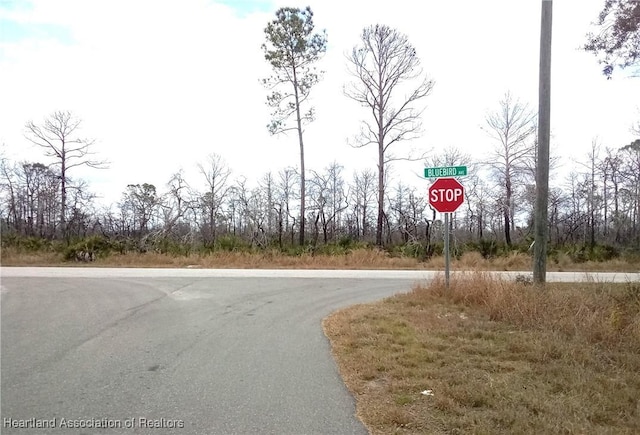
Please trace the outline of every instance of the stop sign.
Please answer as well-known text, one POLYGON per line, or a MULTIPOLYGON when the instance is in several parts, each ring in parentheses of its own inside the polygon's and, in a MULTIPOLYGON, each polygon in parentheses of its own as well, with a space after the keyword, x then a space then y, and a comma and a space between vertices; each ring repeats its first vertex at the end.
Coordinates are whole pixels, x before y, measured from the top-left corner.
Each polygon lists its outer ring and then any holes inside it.
POLYGON ((439 178, 429 187, 429 202, 432 207, 439 212, 444 213, 454 212, 464 201, 464 187, 454 178, 439 178))

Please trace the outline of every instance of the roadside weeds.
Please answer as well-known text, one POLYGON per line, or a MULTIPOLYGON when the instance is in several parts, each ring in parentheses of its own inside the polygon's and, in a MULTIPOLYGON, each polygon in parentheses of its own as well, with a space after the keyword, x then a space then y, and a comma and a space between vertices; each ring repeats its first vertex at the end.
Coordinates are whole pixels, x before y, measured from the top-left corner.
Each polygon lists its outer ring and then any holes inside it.
MULTIPOLYGON (((103 257, 98 255, 96 261, 86 262, 64 261, 61 254, 50 252, 27 252, 5 247, 0 252, 0 263, 4 266, 54 266, 77 267, 156 267, 179 268, 247 268, 270 269, 362 269, 444 270, 445 264, 444 257, 438 256, 422 261, 414 257, 394 256, 382 250, 365 248, 355 249, 342 254, 321 254, 305 253, 298 255, 287 255, 276 250, 260 252, 233 252, 221 251, 207 254, 171 255, 152 252, 142 253, 113 254, 103 257)), ((451 270, 502 271, 531 271, 531 255, 515 252, 505 257, 486 259, 476 252, 464 253, 459 259, 452 259, 451 270)), ((638 271, 637 265, 621 260, 614 260, 598 263, 592 262, 572 263, 566 258, 556 263, 549 262, 548 271, 626 271, 631 272, 638 271)))
POLYGON ((640 283, 613 284, 593 282, 581 284, 550 284, 544 289, 522 283, 505 282, 480 272, 452 280, 450 290, 439 280, 374 304, 358 305, 336 312, 324 320, 323 325, 345 383, 357 400, 358 415, 372 434, 467 433, 632 434, 640 431, 640 283))

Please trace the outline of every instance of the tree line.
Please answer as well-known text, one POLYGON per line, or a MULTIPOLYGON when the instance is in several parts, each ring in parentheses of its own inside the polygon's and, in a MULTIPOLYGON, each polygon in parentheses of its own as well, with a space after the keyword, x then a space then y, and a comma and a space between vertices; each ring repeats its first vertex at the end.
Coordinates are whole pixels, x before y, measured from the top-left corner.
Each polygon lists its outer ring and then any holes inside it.
MULTIPOLYGON (((163 187, 147 183, 126 185, 119 201, 107 208, 99 208, 86 182, 66 175, 64 207, 60 166, 31 162, 13 162, 3 159, 0 168, 2 195, 0 214, 4 244, 31 238, 76 242, 93 235, 109 240, 122 251, 205 252, 220 249, 281 249, 303 248, 313 251, 335 245, 376 244, 378 187, 376 171, 365 169, 348 174, 337 161, 320 170, 310 170, 306 182, 307 212, 306 243, 300 246, 301 219, 299 213, 301 176, 299 168, 289 167, 265 173, 254 186, 244 177, 234 177, 221 155, 211 154, 198 165, 198 182, 191 186, 182 171, 171 174, 163 187)), ((549 226, 552 249, 608 245, 617 250, 640 247, 640 139, 619 149, 603 148, 595 141, 583 159, 571 166, 575 169, 563 175, 551 190, 549 226)), ((449 149, 427 161, 425 165, 468 165, 470 175, 464 179, 466 202, 453 216, 450 230, 457 249, 480 249, 488 243, 524 249, 531 243, 535 186, 531 168, 536 148, 521 144, 519 149, 503 136, 503 142, 497 141, 494 154, 485 162, 474 161, 456 149, 449 149)), ((425 257, 441 252, 444 229, 439 215, 428 204, 424 188, 407 185, 400 180, 388 179, 384 200, 382 233, 383 245, 425 257)), ((500 126, 494 114, 487 117, 487 125, 500 126)), ((509 132, 521 131, 510 126, 509 132)))
MULTIPOLYGON (((483 127, 495 145, 484 161, 475 161, 453 148, 434 156, 411 156, 397 149, 401 142, 420 137, 423 101, 436 85, 423 71, 418 55, 406 35, 384 24, 363 28, 359 42, 345 58, 351 79, 344 87, 344 95, 366 109, 358 132, 350 142, 352 147, 376 146, 378 153, 377 168, 348 173, 336 162, 320 170, 306 170, 304 156, 304 127, 314 120, 314 109, 309 103, 310 92, 324 75, 316 66, 326 50, 327 33, 314 31, 313 12, 308 8, 280 8, 265 29, 264 56, 274 73, 262 81, 269 92, 267 103, 273 110, 267 129, 273 135, 295 130, 300 149, 300 165, 265 173, 254 187, 244 178, 232 178, 232 172, 220 154, 211 154, 198 166, 199 186, 190 185, 182 171, 171 175, 163 187, 147 183, 126 185, 119 202, 106 209, 98 209, 87 184, 69 174, 75 166, 106 168, 109 162, 94 159, 93 140, 80 137, 80 119, 70 112, 54 112, 40 124, 29 121, 25 127, 25 139, 42 148, 53 163, 2 161, 0 220, 4 244, 28 240, 61 240, 69 245, 95 235, 121 251, 199 252, 220 249, 307 249, 314 252, 322 247, 360 243, 400 249, 425 258, 438 252, 444 229, 437 213, 428 205, 425 192, 389 177, 388 167, 398 160, 412 160, 428 166, 469 165, 471 175, 465 179, 465 206, 453 215, 449 229, 459 250, 469 246, 492 256, 498 247, 527 247, 532 239, 536 154, 536 115, 527 105, 508 92, 503 96, 494 112, 487 114, 483 127)), ((549 213, 551 248, 606 245, 613 250, 640 247, 640 140, 616 149, 603 149, 594 141, 588 154, 552 188, 549 213)), ((608 12, 625 2, 607 2, 608 12)), ((631 53, 623 67, 633 64, 635 54, 631 53)), ((593 41, 585 49, 598 52, 593 41)))

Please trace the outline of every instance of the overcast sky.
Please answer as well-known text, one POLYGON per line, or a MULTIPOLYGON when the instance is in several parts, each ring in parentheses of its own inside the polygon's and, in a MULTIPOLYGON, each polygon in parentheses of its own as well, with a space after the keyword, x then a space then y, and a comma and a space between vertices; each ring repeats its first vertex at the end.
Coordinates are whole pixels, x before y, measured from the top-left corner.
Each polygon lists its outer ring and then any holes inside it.
MULTIPOLYGON (((258 81, 271 73, 260 47, 264 40, 263 30, 279 6, 311 6, 317 29, 327 29, 328 51, 318 66, 327 72, 322 82, 311 92, 318 119, 305 131, 307 168, 320 170, 335 159, 348 169, 347 179, 354 168, 375 167, 375 149, 351 149, 345 142, 358 131, 358 122, 369 114, 344 96, 341 89, 348 79, 344 54, 358 42, 362 27, 381 22, 406 33, 435 85, 423 116, 424 136, 407 146, 436 153, 454 146, 478 159, 490 153, 494 143, 480 128, 488 112, 496 109, 499 100, 507 90, 537 110, 540 21, 540 0, 431 1, 321 0, 299 1, 237 0, 33 0, 0 0, 0 142, 4 155, 13 160, 49 162, 23 136, 26 121, 40 123, 55 110, 69 110, 83 120, 82 135, 96 139, 95 151, 112 162, 109 170, 77 170, 69 175, 91 179, 91 188, 108 202, 117 201, 127 184, 152 183, 162 190, 171 175, 182 168, 195 188, 203 187, 195 166, 212 152, 224 156, 235 176, 244 175, 253 181, 268 171, 299 164, 296 135, 271 137, 266 128, 270 115, 265 103, 267 92, 258 81)), ((617 148, 633 141, 629 128, 639 115, 640 79, 618 72, 607 82, 594 56, 578 49, 605 0, 555 0, 554 5, 552 72, 552 150, 561 156, 586 157, 594 137, 605 147, 617 148)), ((395 176, 414 181, 424 166, 420 162, 395 166, 395 176)), ((571 160, 564 159, 564 171, 571 169, 571 160)))

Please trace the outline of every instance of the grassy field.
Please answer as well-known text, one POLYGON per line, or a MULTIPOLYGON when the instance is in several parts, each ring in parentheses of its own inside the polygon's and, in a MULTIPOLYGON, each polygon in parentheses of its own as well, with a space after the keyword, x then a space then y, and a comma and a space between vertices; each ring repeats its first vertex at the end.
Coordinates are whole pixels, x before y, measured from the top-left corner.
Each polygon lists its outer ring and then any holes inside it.
POLYGON ((324 320, 323 325, 346 385, 356 397, 358 414, 372 434, 503 434, 524 433, 547 434, 640 434, 640 283, 612 284, 594 282, 583 284, 548 284, 545 290, 528 285, 496 280, 480 272, 452 281, 448 291, 440 280, 374 304, 354 306, 333 314, 324 320))
MULTIPOLYGON (((62 254, 51 252, 32 252, 4 247, 0 253, 0 263, 4 266, 84 266, 107 267, 167 267, 238 268, 296 268, 319 269, 407 269, 444 270, 444 257, 440 256, 424 261, 411 257, 391 255, 384 251, 373 249, 354 249, 344 254, 324 255, 315 255, 308 253, 297 255, 287 255, 275 250, 256 253, 220 251, 204 255, 194 254, 181 256, 155 253, 142 253, 113 254, 98 258, 91 262, 64 261, 62 254)), ((505 257, 498 257, 486 260, 479 253, 470 252, 451 260, 451 270, 471 270, 530 271, 532 266, 531 255, 515 252, 505 257)), ((548 262, 548 271, 617 271, 636 272, 640 270, 639 263, 617 259, 604 262, 587 262, 575 263, 567 256, 560 255, 557 259, 548 262)))

